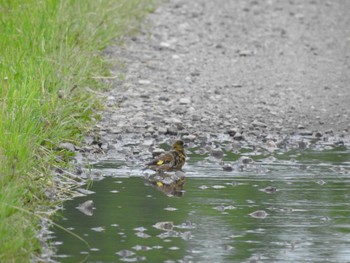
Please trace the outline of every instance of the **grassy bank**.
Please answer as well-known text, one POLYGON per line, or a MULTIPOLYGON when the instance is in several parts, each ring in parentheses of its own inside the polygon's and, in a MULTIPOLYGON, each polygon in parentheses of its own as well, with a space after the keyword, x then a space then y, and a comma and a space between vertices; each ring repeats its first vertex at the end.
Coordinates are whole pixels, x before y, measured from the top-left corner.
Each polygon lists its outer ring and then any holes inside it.
POLYGON ((67 154, 57 146, 62 142, 78 142, 84 132, 91 122, 93 111, 97 103, 89 90, 101 86, 94 77, 107 75, 108 69, 99 53, 111 40, 136 29, 143 16, 154 6, 154 0, 91 0, 81 1, 67 0, 63 1, 49 0, 0 0, 0 27, 1 31, 0 44, 0 219, 0 262, 29 262, 31 254, 40 252, 40 246, 35 237, 39 220, 33 213, 47 201, 43 190, 51 185, 50 172, 52 165, 63 165, 67 154))

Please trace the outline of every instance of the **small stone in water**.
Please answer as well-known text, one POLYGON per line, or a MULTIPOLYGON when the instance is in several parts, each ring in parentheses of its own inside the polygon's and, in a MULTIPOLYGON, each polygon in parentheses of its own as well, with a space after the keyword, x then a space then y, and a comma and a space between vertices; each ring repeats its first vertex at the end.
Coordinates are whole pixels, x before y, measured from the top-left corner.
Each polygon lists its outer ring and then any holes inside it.
POLYGON ((265 218, 268 214, 263 210, 259 210, 257 211, 256 211, 252 213, 248 214, 252 217, 257 218, 261 218, 261 219, 265 218))
POLYGON ((215 185, 213 186, 212 187, 212 188, 217 189, 222 189, 227 187, 220 185, 215 185))
POLYGON ((294 209, 292 208, 283 208, 282 211, 285 212, 290 213, 294 211, 294 209))
POLYGON ((247 164, 253 162, 252 158, 246 156, 242 156, 240 159, 240 160, 243 164, 247 164))
POLYGON ((147 229, 143 227, 139 227, 132 229, 136 231, 143 232, 147 230, 147 229))
POLYGON ((105 228, 104 227, 94 227, 96 228, 92 228, 90 229, 97 232, 101 232, 105 231, 105 228))
POLYGON ((227 183, 227 185, 230 185, 235 186, 239 185, 239 182, 233 181, 231 183, 227 183))
POLYGON ((122 250, 116 253, 117 254, 122 257, 128 257, 136 254, 132 251, 128 250, 122 250))
POLYGON ((177 208, 169 207, 165 208, 164 210, 170 211, 174 211, 179 210, 177 208))
POLYGON ((164 246, 155 245, 157 246, 153 246, 153 249, 162 249, 163 247, 164 246))
POLYGON ((231 205, 227 206, 221 205, 213 208, 219 211, 232 210, 236 208, 237 207, 235 207, 231 205))
POLYGON ((86 215, 91 216, 93 215, 94 203, 92 200, 89 200, 81 204, 77 207, 76 208, 80 211, 86 215))
POLYGON ((154 227, 161 230, 165 230, 167 231, 172 230, 174 225, 173 222, 169 221, 165 222, 159 222, 152 226, 154 227))
POLYGON ((147 251, 152 250, 152 248, 148 246, 137 245, 133 247, 134 250, 139 251, 147 251))
POLYGON ((224 153, 223 152, 220 148, 216 148, 211 150, 211 155, 214 157, 219 159, 222 158, 224 153))
POLYGON ((231 166, 226 165, 221 168, 225 171, 226 171, 230 172, 234 170, 233 169, 231 166))
POLYGON ((144 256, 138 256, 134 257, 124 257, 120 259, 120 261, 129 262, 134 262, 145 261, 146 259, 146 257, 144 256))
POLYGON ((326 183, 326 182, 322 180, 320 180, 316 182, 318 183, 316 184, 323 185, 326 183))
POLYGON ((177 228, 184 229, 192 229, 196 228, 196 225, 193 223, 189 221, 186 221, 186 222, 176 226, 177 228))
POLYGON ((274 193, 278 191, 276 187, 269 186, 263 189, 259 189, 262 191, 268 193, 274 193))
POLYGON ((121 181, 114 181, 114 183, 120 184, 124 182, 121 181))
POLYGON ((137 231, 136 236, 142 238, 147 238, 151 237, 151 236, 143 232, 138 232, 137 231))

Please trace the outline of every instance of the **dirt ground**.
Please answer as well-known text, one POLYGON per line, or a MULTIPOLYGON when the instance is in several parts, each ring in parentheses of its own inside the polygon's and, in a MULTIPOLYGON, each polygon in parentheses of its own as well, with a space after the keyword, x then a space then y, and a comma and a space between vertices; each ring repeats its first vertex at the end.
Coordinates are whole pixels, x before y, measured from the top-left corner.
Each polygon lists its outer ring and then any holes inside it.
POLYGON ((115 80, 111 91, 106 95, 106 109, 102 114, 102 120, 98 125, 101 137, 108 142, 106 148, 115 148, 132 133, 134 142, 151 146, 169 138, 180 137, 190 141, 209 136, 220 137, 220 134, 230 134, 233 140, 242 141, 264 140, 268 138, 277 143, 282 137, 298 135, 318 138, 327 141, 327 137, 336 137, 335 141, 349 141, 350 121, 350 15, 350 2, 311 0, 267 1, 172 0, 163 2, 155 12, 149 15, 140 33, 126 40, 123 46, 111 46, 104 52, 116 64, 112 71, 112 76, 122 76, 122 80, 115 80))

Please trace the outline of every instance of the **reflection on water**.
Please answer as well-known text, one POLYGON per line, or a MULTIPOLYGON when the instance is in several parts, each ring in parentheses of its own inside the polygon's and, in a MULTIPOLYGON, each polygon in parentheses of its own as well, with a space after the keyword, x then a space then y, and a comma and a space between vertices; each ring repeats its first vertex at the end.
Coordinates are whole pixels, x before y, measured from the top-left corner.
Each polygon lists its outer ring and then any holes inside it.
POLYGON ((254 260, 265 262, 350 262, 350 152, 345 150, 328 152, 294 153, 293 156, 282 156, 271 158, 254 158, 255 161, 242 165, 236 161, 224 160, 234 168, 232 172, 224 171, 218 163, 202 162, 198 156, 190 156, 190 161, 185 168, 187 178, 174 185, 160 180, 145 180, 138 169, 123 166, 113 167, 112 162, 99 163, 95 168, 110 176, 99 182, 94 182, 91 188, 95 193, 66 202, 60 218, 56 222, 85 239, 89 247, 75 237, 57 228, 54 229, 54 242, 58 249, 58 260, 62 262, 78 262, 86 259, 86 262, 137 262, 250 262, 254 260), (90 216, 83 213, 75 207, 91 199, 95 208, 90 216))

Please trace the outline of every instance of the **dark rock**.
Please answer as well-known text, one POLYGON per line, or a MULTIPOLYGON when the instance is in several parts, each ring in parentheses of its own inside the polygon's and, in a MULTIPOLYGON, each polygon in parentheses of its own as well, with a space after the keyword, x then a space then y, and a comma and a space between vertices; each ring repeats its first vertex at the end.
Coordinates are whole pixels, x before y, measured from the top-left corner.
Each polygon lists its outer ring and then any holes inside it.
POLYGON ((303 131, 299 131, 298 134, 302 136, 312 136, 313 135, 313 131, 307 130, 301 130, 303 131))
POLYGON ((167 135, 177 135, 178 133, 178 132, 175 128, 171 126, 172 127, 168 127, 165 133, 167 135))
POLYGON ((214 157, 219 159, 223 157, 224 152, 219 148, 213 148, 215 149, 211 149, 210 154, 214 157))
POLYGON ((237 131, 237 129, 233 128, 232 128, 227 131, 230 136, 234 137, 236 135, 237 131))
POLYGON ((259 210, 257 211, 256 211, 252 213, 248 214, 252 217, 255 218, 261 218, 261 219, 265 218, 268 214, 263 210, 259 210))
POLYGON ((226 165, 222 167, 223 170, 229 172, 233 171, 233 168, 230 166, 226 165))
POLYGON ((319 131, 318 130, 315 134, 315 137, 319 138, 323 136, 323 134, 319 131))
POLYGON ((174 226, 173 222, 168 221, 166 222, 158 222, 154 225, 152 226, 154 227, 161 230, 170 231, 172 230, 174 226))
POLYGON ((240 162, 244 164, 248 164, 254 161, 253 160, 253 159, 249 157, 245 156, 243 156, 239 159, 240 161, 240 162))
POLYGON ((233 137, 233 139, 239 141, 244 140, 244 136, 240 133, 237 132, 233 137))
POLYGON ((307 143, 303 141, 298 141, 298 148, 302 150, 306 149, 307 147, 307 143))
POLYGON ((267 193, 273 193, 277 192, 277 188, 275 187, 269 186, 263 189, 260 190, 267 193))
POLYGON ((334 133, 332 129, 328 129, 330 130, 326 130, 325 133, 326 134, 332 135, 334 133))
POLYGON ((165 102, 169 101, 169 98, 164 96, 160 96, 158 99, 161 101, 165 101, 165 102))

